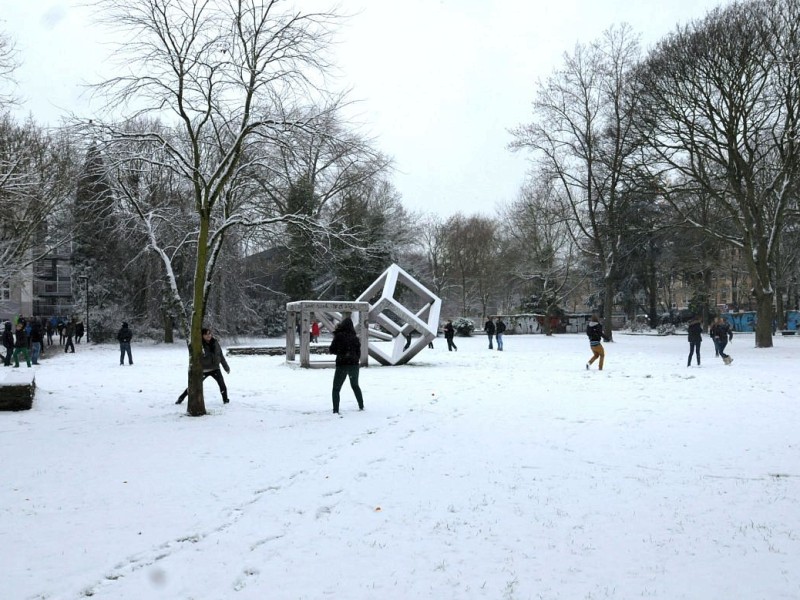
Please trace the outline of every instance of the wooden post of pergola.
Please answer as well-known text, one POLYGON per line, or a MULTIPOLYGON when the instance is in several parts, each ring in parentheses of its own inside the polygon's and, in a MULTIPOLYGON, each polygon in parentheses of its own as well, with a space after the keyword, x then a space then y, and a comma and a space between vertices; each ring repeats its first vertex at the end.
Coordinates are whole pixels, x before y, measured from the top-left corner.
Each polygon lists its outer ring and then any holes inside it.
POLYGON ((370 306, 367 302, 321 301, 297 301, 286 304, 287 315, 286 328, 286 362, 294 362, 296 345, 297 324, 300 323, 299 340, 300 366, 306 368, 317 368, 334 366, 335 362, 333 359, 311 362, 310 328, 312 316, 322 323, 322 327, 332 334, 335 327, 342 319, 348 316, 352 318, 361 343, 360 366, 368 366, 368 321, 370 306))

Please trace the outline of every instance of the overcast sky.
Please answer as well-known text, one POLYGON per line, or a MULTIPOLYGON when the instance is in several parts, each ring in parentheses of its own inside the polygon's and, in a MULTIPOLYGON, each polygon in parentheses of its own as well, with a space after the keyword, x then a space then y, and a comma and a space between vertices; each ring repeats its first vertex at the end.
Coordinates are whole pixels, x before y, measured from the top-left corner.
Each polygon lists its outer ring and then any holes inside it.
MULTIPOLYGON (((511 138, 507 130, 529 120, 536 81, 547 77, 577 42, 589 43, 612 25, 627 22, 642 36, 643 46, 648 47, 679 24, 702 16, 710 9, 729 0, 420 0, 339 0, 342 11, 353 15, 343 28, 337 61, 343 73, 342 85, 353 89, 351 97, 360 101, 358 120, 376 140, 381 150, 395 159, 396 172, 393 181, 408 209, 450 215, 456 212, 491 214, 496 206, 514 200, 525 177, 527 157, 505 149, 511 138)), ((89 9, 72 0, 0 0, 0 26, 15 39, 23 66, 16 72, 25 109, 39 122, 55 124, 67 110, 91 117, 82 85, 99 80, 107 50, 96 27, 91 25, 89 9)))

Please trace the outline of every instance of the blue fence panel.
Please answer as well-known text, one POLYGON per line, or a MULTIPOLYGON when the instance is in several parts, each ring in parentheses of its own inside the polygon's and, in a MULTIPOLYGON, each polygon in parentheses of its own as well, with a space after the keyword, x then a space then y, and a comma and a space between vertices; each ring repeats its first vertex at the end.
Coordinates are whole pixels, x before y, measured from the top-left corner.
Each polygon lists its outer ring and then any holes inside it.
POLYGON ((724 313, 721 315, 729 324, 734 332, 752 332, 755 330, 756 312, 752 311, 747 312, 731 313, 724 313))

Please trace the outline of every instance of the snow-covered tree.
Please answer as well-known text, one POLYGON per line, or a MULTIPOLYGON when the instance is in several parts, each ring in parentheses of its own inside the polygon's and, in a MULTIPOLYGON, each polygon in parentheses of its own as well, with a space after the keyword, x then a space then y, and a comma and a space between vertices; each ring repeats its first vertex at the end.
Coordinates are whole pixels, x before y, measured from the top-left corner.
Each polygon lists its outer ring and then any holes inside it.
POLYGON ((92 122, 92 132, 115 162, 108 167, 124 173, 127 164, 154 163, 183 181, 190 200, 192 231, 187 241, 194 249, 193 281, 190 298, 183 299, 171 260, 174 247, 163 243, 159 232, 170 227, 175 208, 146 202, 141 187, 122 177, 117 179, 117 191, 133 209, 147 233, 150 248, 161 257, 175 306, 186 310, 180 313, 189 346, 189 415, 205 415, 201 363, 202 345, 201 332, 221 250, 228 232, 240 226, 265 226, 292 220, 308 223, 306 215, 258 215, 259 197, 252 174, 267 157, 258 149, 270 140, 279 145, 292 130, 318 130, 321 117, 314 113, 295 119, 290 106, 310 105, 321 92, 319 85, 327 67, 325 52, 336 17, 329 13, 299 13, 286 1, 233 0, 220 2, 178 0, 98 0, 102 17, 124 35, 118 51, 123 59, 118 76, 96 87, 108 99, 111 120, 92 122), (157 128, 144 132, 133 132, 116 124, 121 114, 130 119, 146 116, 162 120, 169 133, 157 128))

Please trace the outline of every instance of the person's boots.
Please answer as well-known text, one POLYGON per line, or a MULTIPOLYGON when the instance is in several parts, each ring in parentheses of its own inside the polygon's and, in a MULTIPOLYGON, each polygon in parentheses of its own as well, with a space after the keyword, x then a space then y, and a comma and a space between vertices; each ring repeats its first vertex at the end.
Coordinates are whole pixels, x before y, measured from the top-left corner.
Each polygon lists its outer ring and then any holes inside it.
POLYGON ((229 403, 229 399, 226 392, 222 397, 223 399, 223 403, 225 404, 229 403))
POLYGON ((187 394, 186 393, 182 393, 179 397, 177 401, 174 403, 177 405, 181 404, 186 397, 187 394))

